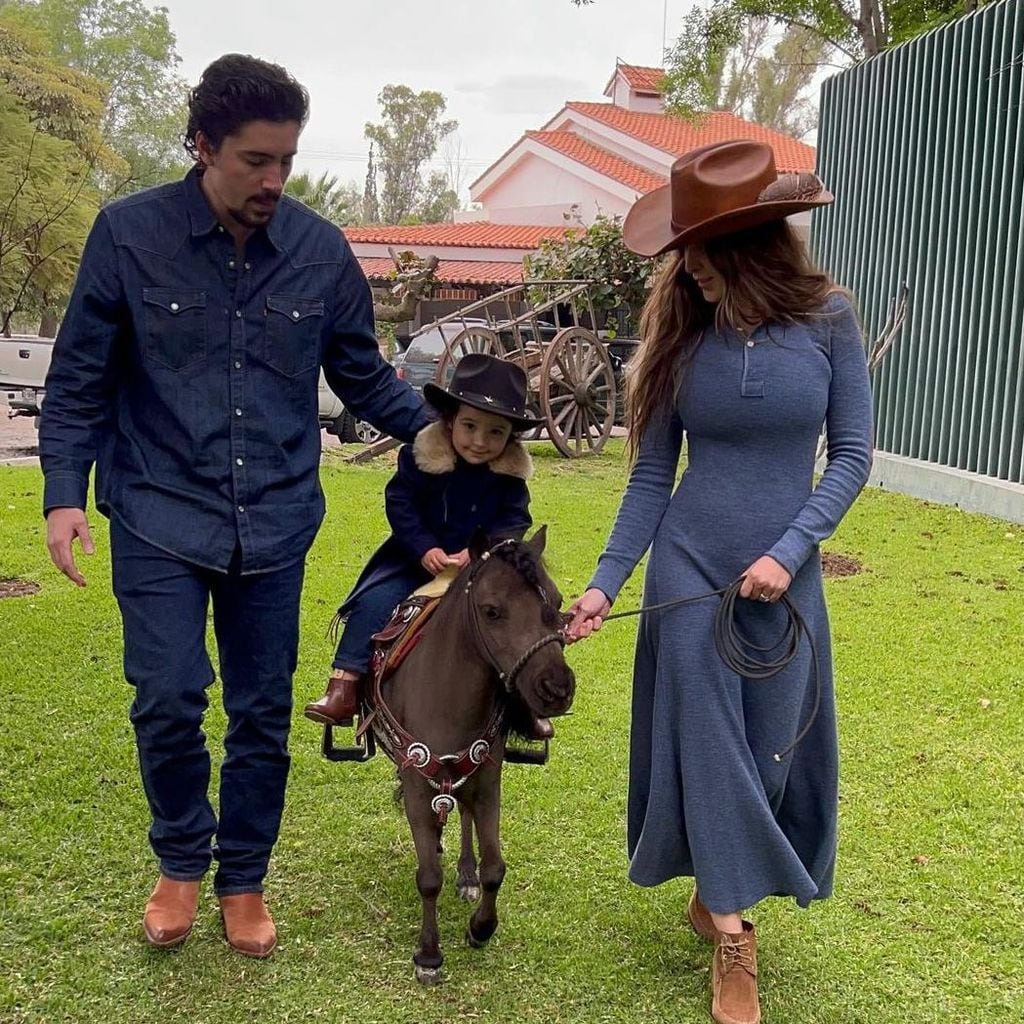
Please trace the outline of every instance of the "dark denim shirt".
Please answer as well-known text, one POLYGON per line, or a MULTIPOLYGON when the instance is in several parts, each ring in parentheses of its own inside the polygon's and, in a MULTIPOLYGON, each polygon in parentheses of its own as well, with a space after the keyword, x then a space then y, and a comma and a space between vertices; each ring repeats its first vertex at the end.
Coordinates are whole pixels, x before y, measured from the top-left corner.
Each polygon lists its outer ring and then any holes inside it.
POLYGON ((242 573, 266 571, 292 563, 307 552, 325 512, 319 477, 318 378, 321 365, 329 385, 351 411, 389 433, 408 441, 429 421, 421 401, 378 353, 369 287, 341 231, 300 204, 284 196, 268 228, 252 235, 240 260, 231 235, 220 226, 192 170, 183 181, 140 192, 101 210, 88 239, 72 297, 54 348, 39 428, 40 457, 45 478, 44 509, 85 506, 90 468, 96 463, 96 505, 144 540, 196 564, 225 571, 238 547, 242 573))

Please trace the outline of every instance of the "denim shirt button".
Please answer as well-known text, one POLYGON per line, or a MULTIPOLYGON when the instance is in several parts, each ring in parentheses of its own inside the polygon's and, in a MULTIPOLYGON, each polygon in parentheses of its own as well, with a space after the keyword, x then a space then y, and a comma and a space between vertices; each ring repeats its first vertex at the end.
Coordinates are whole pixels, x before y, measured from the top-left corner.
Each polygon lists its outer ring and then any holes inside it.
POLYGON ((237 309, 236 308, 235 313, 236 318, 241 318, 242 316, 242 311, 237 309))
POLYGON ((298 310, 293 310, 292 315, 295 320, 297 320, 300 318, 300 314, 298 310))
POLYGON ((238 512, 244 514, 245 510, 245 506, 239 504, 238 508, 238 512))
POLYGON ((181 308, 177 302, 171 302, 169 307, 172 312, 176 312, 181 308))

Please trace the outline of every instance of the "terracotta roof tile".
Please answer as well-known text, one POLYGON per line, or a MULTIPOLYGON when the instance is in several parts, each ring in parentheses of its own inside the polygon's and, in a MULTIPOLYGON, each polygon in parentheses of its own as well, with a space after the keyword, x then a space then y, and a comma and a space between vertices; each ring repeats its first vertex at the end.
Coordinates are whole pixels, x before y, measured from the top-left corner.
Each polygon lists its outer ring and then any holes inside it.
POLYGON ((535 250, 543 239, 563 237, 567 227, 505 224, 477 221, 464 223, 450 223, 404 226, 352 226, 342 230, 350 243, 405 245, 462 246, 477 248, 502 248, 535 250))
POLYGON ((569 131, 527 131, 527 136, 602 174, 626 185, 641 193, 646 193, 665 184, 666 178, 606 150, 569 131))
POLYGON ((617 71, 621 72, 632 89, 642 92, 661 93, 664 80, 666 74, 663 68, 657 68, 631 65, 620 63, 617 67, 617 71))
POLYGON ((679 156, 695 148, 715 142, 733 139, 747 139, 767 143, 773 147, 779 172, 814 170, 816 156, 814 148, 769 128, 746 121, 728 112, 712 112, 700 121, 694 122, 668 114, 629 111, 609 103, 568 102, 567 109, 592 118, 665 152, 679 156))
MULTIPOLYGON (((492 262, 465 260, 441 260, 436 271, 437 280, 443 284, 518 284, 523 280, 522 262, 492 262)), ((389 258, 369 257, 359 257, 358 261, 368 279, 379 281, 391 280, 395 270, 394 264, 389 258)))

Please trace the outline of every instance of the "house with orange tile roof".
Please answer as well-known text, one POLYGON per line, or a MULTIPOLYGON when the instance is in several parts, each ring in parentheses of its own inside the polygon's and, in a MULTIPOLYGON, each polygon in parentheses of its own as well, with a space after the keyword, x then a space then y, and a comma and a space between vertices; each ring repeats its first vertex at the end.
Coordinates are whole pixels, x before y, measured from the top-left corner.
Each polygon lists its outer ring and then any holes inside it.
POLYGON ((749 138, 772 146, 779 171, 814 170, 816 150, 796 139, 723 111, 713 111, 695 123, 665 112, 662 89, 664 70, 618 63, 605 89, 609 103, 569 102, 542 127, 526 132, 469 186, 475 209, 457 212, 455 224, 351 227, 344 230, 370 281, 386 278, 394 266, 388 255, 388 247, 439 255, 438 279, 469 298, 522 280, 522 259, 546 238, 561 237, 570 225, 590 224, 599 213, 623 216, 637 198, 666 183, 672 163, 688 150, 717 141, 749 138))

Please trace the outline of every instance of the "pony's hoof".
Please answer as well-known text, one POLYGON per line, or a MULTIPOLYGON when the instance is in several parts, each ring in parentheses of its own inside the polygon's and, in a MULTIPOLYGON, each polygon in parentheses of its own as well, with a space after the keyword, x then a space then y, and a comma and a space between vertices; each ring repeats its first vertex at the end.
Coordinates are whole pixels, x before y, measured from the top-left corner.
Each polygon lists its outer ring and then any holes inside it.
POLYGON ((418 965, 415 968, 416 979, 422 984, 426 986, 433 986, 439 984, 442 980, 442 972, 441 968, 422 967, 418 965))
POLYGON ((459 884, 457 887, 457 893, 460 899, 466 902, 475 903, 479 901, 481 897, 481 889, 479 885, 465 884, 459 884))
POLYGON ((467 927, 466 936, 466 941, 469 946, 475 949, 482 949, 488 944, 490 936, 486 938, 477 938, 473 933, 471 927, 467 927))

